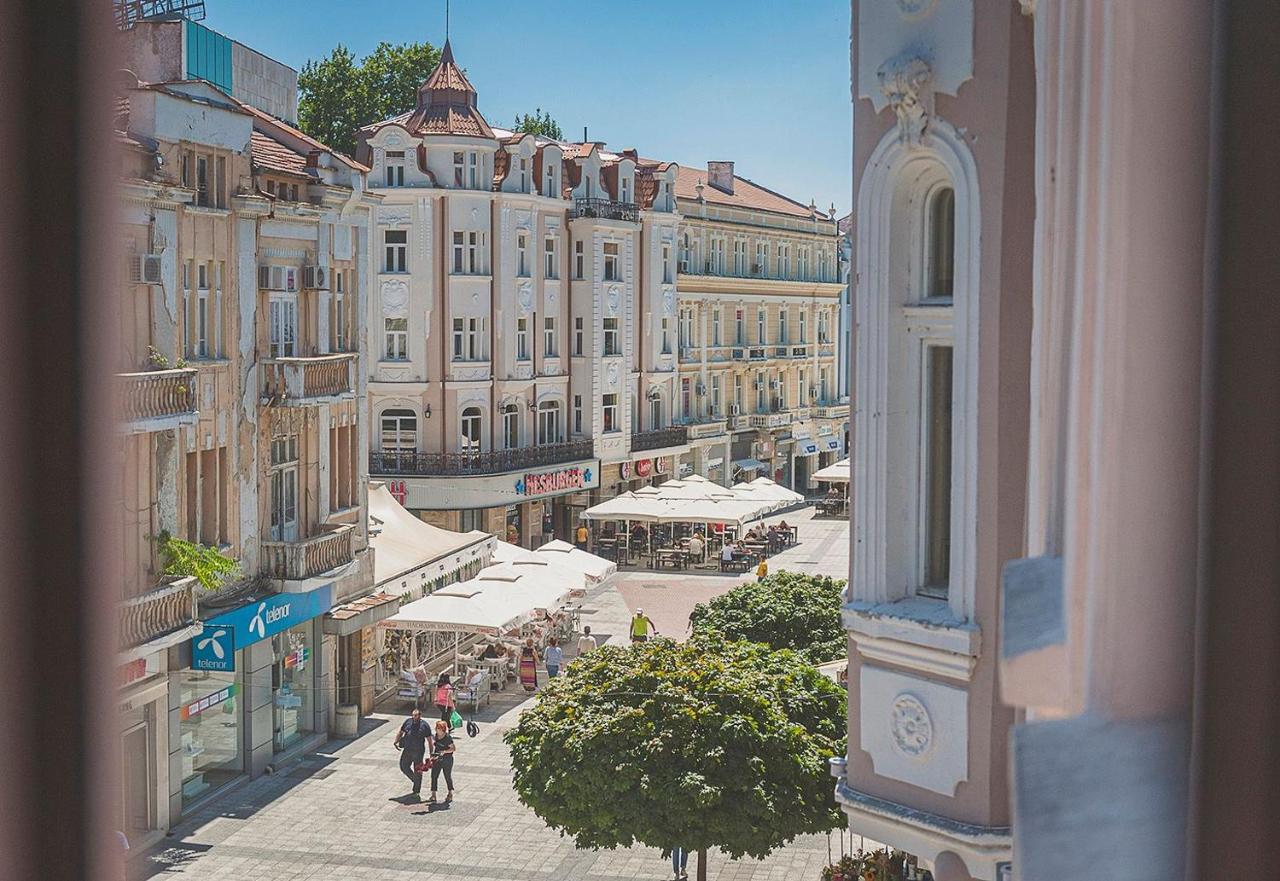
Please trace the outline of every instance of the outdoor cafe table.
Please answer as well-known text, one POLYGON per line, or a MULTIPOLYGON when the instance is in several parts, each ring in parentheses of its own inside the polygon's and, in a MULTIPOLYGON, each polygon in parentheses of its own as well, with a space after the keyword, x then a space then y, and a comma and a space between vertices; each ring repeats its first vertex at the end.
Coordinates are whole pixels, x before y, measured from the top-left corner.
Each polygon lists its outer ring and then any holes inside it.
POLYGON ((764 556, 768 548, 767 542, 753 541, 744 541, 740 545, 757 557, 764 556))
POLYGON ((670 565, 674 568, 682 569, 687 568, 688 562, 688 555, 686 551, 678 549, 668 548, 655 551, 654 560, 655 566, 670 565))

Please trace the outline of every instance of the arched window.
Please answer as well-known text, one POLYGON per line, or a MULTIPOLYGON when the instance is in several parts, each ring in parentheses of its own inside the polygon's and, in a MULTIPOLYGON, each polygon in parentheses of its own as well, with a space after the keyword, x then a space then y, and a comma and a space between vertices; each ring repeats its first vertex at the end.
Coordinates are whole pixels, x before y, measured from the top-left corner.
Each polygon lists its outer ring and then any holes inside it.
POLYGON ((561 439, 560 403, 553 401, 545 401, 538 405, 538 444, 548 444, 559 443, 561 439))
POLYGON ((509 450, 516 449, 520 447, 520 409, 517 403, 508 403, 503 407, 502 414, 504 447, 509 450))
POLYGON ((936 188, 929 197, 927 212, 926 269, 928 285, 924 296, 931 298, 952 299, 954 285, 955 201, 954 190, 948 186, 936 188))
POLYGON ((649 428, 656 430, 663 427, 662 420, 662 394, 654 394, 649 399, 649 428))
POLYGON ((381 434, 380 449, 386 453, 414 453, 417 448, 417 417, 414 411, 406 409, 389 409, 382 412, 381 419, 381 434))
POLYGON ((482 414, 480 408, 475 406, 464 409, 461 415, 461 425, 462 445, 465 452, 478 452, 481 448, 482 414))

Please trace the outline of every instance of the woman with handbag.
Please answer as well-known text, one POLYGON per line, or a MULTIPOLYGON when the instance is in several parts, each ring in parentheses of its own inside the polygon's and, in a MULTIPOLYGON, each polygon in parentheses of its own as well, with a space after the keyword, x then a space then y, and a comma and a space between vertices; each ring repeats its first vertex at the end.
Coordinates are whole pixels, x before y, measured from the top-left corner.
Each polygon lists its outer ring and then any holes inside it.
POLYGON ((452 770, 455 748, 455 744, 450 732, 449 723, 445 721, 437 721, 435 727, 435 733, 431 740, 431 793, 428 803, 436 803, 439 776, 443 773, 447 788, 446 804, 453 800, 454 788, 452 777, 452 770))
POLYGON ((532 638, 528 638, 525 645, 521 650, 518 669, 520 681, 525 690, 531 692, 537 688, 537 672, 538 654, 533 642, 532 638))
POLYGON ((455 690, 451 682, 451 675, 447 672, 442 672, 439 676, 436 686, 434 703, 439 714, 440 719, 448 722, 452 713, 456 706, 455 690))

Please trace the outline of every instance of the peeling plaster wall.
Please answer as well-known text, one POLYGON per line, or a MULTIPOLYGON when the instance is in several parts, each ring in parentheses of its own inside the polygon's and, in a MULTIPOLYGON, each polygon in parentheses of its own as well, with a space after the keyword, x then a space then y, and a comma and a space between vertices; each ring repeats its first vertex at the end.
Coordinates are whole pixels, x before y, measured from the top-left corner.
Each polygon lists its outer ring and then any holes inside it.
MULTIPOLYGON (((237 316, 236 348, 238 361, 236 373, 240 398, 234 481, 240 486, 239 520, 241 524, 254 525, 259 523, 259 498, 257 436, 259 426, 258 373, 256 358, 257 250, 257 217, 241 215, 236 222, 236 266, 237 316)), ((257 529, 248 528, 242 536, 242 567, 245 572, 257 572, 259 563, 259 534, 257 529)))

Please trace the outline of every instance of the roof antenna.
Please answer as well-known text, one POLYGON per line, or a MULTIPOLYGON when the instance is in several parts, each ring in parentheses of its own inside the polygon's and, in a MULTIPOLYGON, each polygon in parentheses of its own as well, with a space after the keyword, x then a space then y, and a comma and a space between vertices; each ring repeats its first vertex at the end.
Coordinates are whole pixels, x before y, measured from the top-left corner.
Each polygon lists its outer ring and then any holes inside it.
POLYGON ((446 42, 448 42, 450 33, 450 0, 445 0, 446 10, 446 42))
POLYGON ((588 127, 584 125, 583 134, 583 142, 584 144, 588 142, 588 127))

